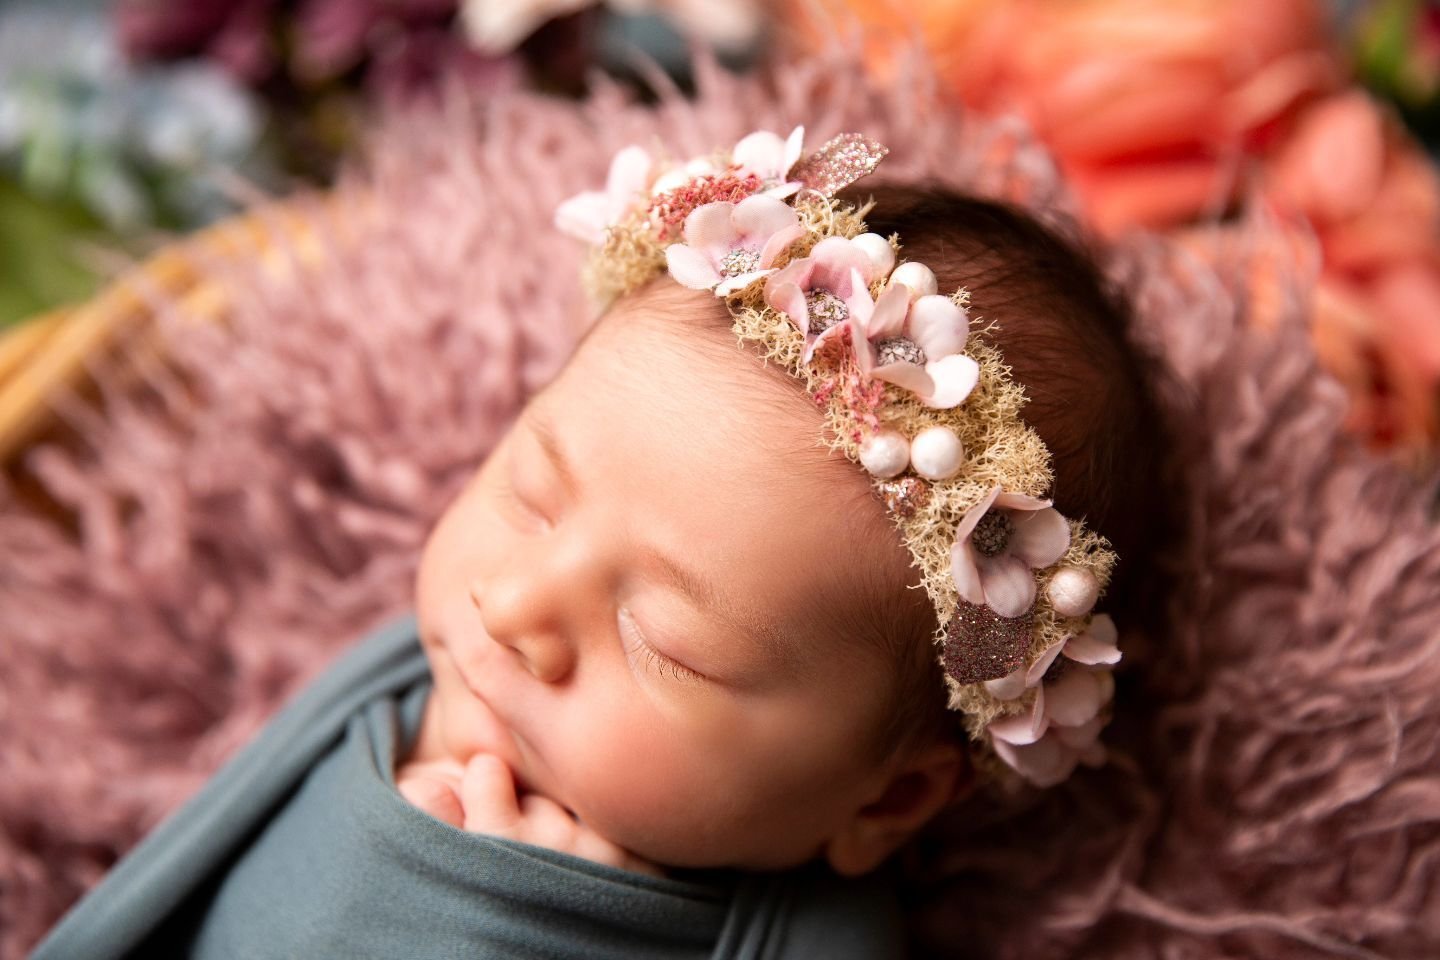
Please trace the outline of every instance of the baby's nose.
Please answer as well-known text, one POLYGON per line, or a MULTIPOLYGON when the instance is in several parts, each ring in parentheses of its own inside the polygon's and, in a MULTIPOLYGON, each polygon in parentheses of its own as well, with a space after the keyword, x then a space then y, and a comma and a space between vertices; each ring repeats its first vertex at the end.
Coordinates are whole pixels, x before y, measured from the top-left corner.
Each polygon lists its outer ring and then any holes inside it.
POLYGON ((494 580, 483 586, 478 581, 470 585, 470 599, 480 613, 484 629, 491 639, 514 652, 532 675, 543 682, 554 683, 564 679, 574 667, 574 649, 563 633, 563 620, 555 616, 543 598, 520 586, 518 579, 494 580))

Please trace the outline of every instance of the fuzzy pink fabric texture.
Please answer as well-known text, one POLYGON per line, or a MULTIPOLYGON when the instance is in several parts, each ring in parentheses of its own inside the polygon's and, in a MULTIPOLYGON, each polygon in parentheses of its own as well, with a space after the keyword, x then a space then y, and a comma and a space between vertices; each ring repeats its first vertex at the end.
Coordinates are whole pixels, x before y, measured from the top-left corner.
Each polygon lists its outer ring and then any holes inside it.
MULTIPOLYGON (((891 147, 885 177, 941 183, 1020 202, 1062 227, 1073 208, 1048 159, 1013 122, 941 114, 924 68, 879 87, 839 53, 831 60, 784 64, 769 76, 734 78, 707 64, 694 101, 669 91, 648 108, 604 87, 581 107, 520 93, 481 103, 449 95, 437 110, 389 116, 334 197, 305 209, 321 258, 305 260, 277 224, 272 255, 203 264, 236 307, 229 327, 188 322, 183 304, 158 303, 174 369, 155 365, 144 385, 109 384, 103 420, 61 401, 86 438, 82 453, 37 447, 26 464, 82 521, 77 542, 0 490, 0 956, 15 959, 132 844, 187 796, 293 692, 360 634, 407 609, 424 535, 523 403, 561 364, 588 316, 577 276, 582 251, 550 225, 558 201, 602 182, 612 153, 631 142, 691 157, 761 127, 783 133, 804 122, 811 147, 843 129, 863 131, 891 147)), ((1108 251, 1110 270, 1137 298, 1142 344, 1161 358, 1156 380, 1182 436, 1190 542, 1167 559, 1178 580, 1165 635, 1123 637, 1111 764, 1031 801, 959 811, 935 826, 906 857, 905 892, 922 955, 977 957, 1416 957, 1440 955, 1440 536, 1432 510, 1437 489, 1361 452, 1342 431, 1343 392, 1318 370, 1297 307, 1314 282, 1300 265, 1265 284, 1266 312, 1283 318, 1270 332, 1250 326, 1254 255, 1276 253, 1259 221, 1209 256, 1138 236, 1108 251)))

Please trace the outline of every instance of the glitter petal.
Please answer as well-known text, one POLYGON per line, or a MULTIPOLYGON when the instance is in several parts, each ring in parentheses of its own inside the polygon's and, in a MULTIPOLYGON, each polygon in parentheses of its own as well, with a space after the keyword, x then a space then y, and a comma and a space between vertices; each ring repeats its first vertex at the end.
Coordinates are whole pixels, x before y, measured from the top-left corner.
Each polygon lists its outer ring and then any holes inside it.
POLYGON ((946 673, 960 685, 1003 678, 1022 665, 1031 642, 1034 621, 1032 612, 1016 618, 1001 617, 988 607, 971 604, 962 600, 959 604, 955 615, 947 625, 942 657, 946 673))
POLYGON ((842 133, 830 140, 817 150, 799 161, 791 170, 789 177, 792 181, 799 181, 805 189, 813 190, 825 196, 832 196, 842 188, 873 172, 889 150, 876 140, 857 133, 842 133))

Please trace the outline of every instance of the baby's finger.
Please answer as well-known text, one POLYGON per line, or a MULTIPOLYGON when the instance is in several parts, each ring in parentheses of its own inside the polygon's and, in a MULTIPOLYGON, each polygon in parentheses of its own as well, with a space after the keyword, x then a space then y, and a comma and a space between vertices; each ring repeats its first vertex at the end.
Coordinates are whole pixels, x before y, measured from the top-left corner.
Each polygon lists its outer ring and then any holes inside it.
POLYGON ((596 862, 632 871, 663 877, 663 872, 654 864, 639 857, 622 847, 596 833, 583 824, 577 822, 571 848, 571 852, 580 857, 596 862))
POLYGON ((520 832, 514 838, 536 845, 564 851, 572 851, 578 827, 576 820, 570 812, 551 799, 533 793, 523 796, 520 800, 521 817, 520 832))
POLYGON ((462 828, 464 820, 464 813, 460 799, 451 785, 443 780, 433 776, 421 774, 403 778, 397 782, 397 789, 408 802, 430 815, 454 827, 462 828))
POLYGON ((464 813, 463 828, 468 831, 514 837, 520 822, 521 816, 513 775, 503 760, 490 754, 476 754, 467 764, 460 788, 460 799, 464 813))
POLYGON ((574 839, 573 852, 578 856, 596 862, 624 868, 630 857, 627 851, 585 828, 579 828, 574 839))

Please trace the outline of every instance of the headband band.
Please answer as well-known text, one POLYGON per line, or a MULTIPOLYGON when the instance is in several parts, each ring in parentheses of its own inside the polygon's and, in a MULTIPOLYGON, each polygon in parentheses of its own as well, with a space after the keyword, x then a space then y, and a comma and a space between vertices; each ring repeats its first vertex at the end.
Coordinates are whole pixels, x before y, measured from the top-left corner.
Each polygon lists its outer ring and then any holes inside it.
POLYGON ((1050 451, 1019 415, 1026 398, 992 343, 970 333, 967 291, 939 294, 935 273, 917 261, 899 261, 900 239, 866 232, 867 210, 836 199, 836 192, 873 171, 888 151, 862 134, 841 134, 807 155, 800 126, 784 139, 768 131, 751 132, 727 153, 666 165, 634 145, 615 155, 604 190, 582 193, 557 208, 556 226, 592 245, 584 276, 589 293, 603 307, 665 271, 679 284, 724 298, 737 336, 799 379, 824 415, 823 441, 865 469, 908 550, 937 615, 936 655, 944 671, 948 708, 962 712, 980 770, 1002 778, 1009 769, 1037 787, 1059 784, 1081 763, 1099 767, 1106 759, 1099 737, 1114 692, 1111 670, 1121 656, 1112 619, 1092 611, 1117 559, 1106 540, 1053 509, 1050 451))

